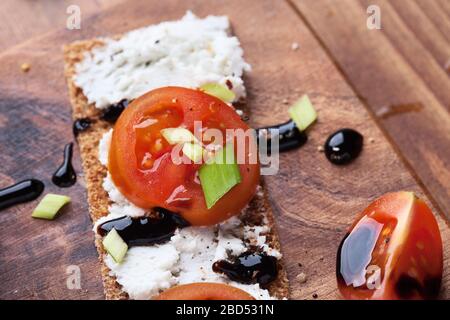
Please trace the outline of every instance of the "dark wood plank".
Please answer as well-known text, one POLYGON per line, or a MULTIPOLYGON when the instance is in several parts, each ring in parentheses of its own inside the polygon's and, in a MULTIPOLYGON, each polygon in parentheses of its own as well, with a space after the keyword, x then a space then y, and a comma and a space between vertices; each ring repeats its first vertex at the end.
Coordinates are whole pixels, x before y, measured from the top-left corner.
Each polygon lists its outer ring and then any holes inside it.
MULTIPOLYGON (((29 216, 34 203, 21 206, 2 212, 0 227, 0 269, 0 298, 66 298, 101 298, 95 252, 93 247, 84 192, 82 184, 66 190, 54 190, 47 181, 59 160, 53 157, 70 138, 70 108, 63 79, 61 45, 72 40, 100 35, 111 35, 151 23, 178 18, 189 8, 202 17, 208 14, 228 14, 245 51, 245 56, 254 69, 245 79, 248 89, 248 106, 251 111, 251 123, 256 126, 270 124, 287 119, 287 105, 281 102, 285 99, 291 102, 304 93, 309 94, 319 113, 319 120, 309 134, 309 141, 302 149, 281 155, 279 174, 266 178, 271 202, 275 212, 286 266, 291 283, 291 298, 296 299, 309 299, 316 292, 320 299, 339 299, 335 278, 335 263, 337 247, 353 218, 375 198, 389 191, 412 190, 433 206, 423 189, 419 186, 375 122, 307 27, 286 2, 266 0, 253 0, 249 1, 227 0, 215 1, 213 7, 200 0, 180 3, 174 0, 163 2, 141 0, 119 6, 88 21, 82 30, 74 32, 63 30, 9 50, 0 56, 1 136, 8 135, 1 145, 0 159, 3 164, 2 181, 5 185, 23 177, 31 175, 44 178, 52 191, 67 193, 73 197, 74 202, 65 215, 50 223, 31 220, 29 216), (352 127, 362 132, 367 141, 360 157, 348 167, 332 166, 317 149, 331 132, 342 127, 352 127), (88 292, 66 290, 64 269, 70 263, 80 265, 83 277, 83 288, 88 288, 88 292), (32 66, 28 74, 20 73, 17 61, 28 61, 32 66), (306 283, 300 283, 296 276, 301 272, 306 272, 308 279, 306 283), (290 50, 293 42, 300 43, 300 50, 290 50), (15 230, 24 225, 27 231, 18 235, 15 230), (20 255, 20 264, 12 262, 15 255, 20 255), (19 268, 20 274, 14 279, 11 275, 19 268)), ((448 265, 450 233, 443 219, 438 215, 445 251, 445 264, 448 265)), ((446 267, 443 282, 442 297, 449 298, 450 276, 446 267)), ((74 160, 79 169, 79 158, 77 153, 74 160)))
MULTIPOLYGON (((366 101, 390 137, 426 186, 445 214, 450 215, 450 189, 448 183, 450 179, 450 155, 450 124, 448 92, 448 79, 443 79, 442 74, 437 71, 433 75, 419 66, 422 62, 428 67, 433 67, 433 61, 419 44, 413 43, 418 52, 411 52, 408 46, 412 40, 399 20, 388 1, 359 1, 347 0, 338 2, 322 0, 323 1, 294 1, 301 15, 316 33, 359 95, 366 101), (382 14, 382 30, 367 30, 366 25, 366 9, 369 3, 380 5, 382 14), (411 105, 420 105, 420 111, 416 108, 411 108, 411 105)), ((409 1, 404 1, 404 5, 408 5, 409 1)))

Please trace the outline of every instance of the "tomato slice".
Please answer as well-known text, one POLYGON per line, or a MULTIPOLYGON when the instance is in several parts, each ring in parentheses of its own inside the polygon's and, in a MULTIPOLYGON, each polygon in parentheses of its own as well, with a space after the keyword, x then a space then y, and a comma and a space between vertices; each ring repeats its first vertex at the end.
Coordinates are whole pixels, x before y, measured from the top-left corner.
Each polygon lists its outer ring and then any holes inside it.
POLYGON ((244 291, 235 287, 229 285, 218 283, 208 283, 194 283, 176 286, 166 290, 154 299, 159 300, 256 300, 251 295, 244 291))
POLYGON ((352 226, 339 247, 337 259, 337 278, 339 290, 345 299, 429 299, 436 298, 439 293, 443 269, 443 257, 442 242, 439 229, 435 218, 428 206, 411 192, 398 192, 387 194, 376 200, 366 208, 352 226))
MULTIPOLYGON (((246 123, 242 121, 233 108, 216 98, 200 91, 177 87, 165 87, 150 92, 133 101, 124 111, 118 119, 114 128, 109 154, 108 169, 115 184, 125 197, 134 204, 145 209, 161 207, 179 214, 193 225, 213 225, 239 213, 249 202, 256 191, 260 176, 260 169, 258 160, 251 162, 252 153, 257 155, 256 142, 253 136, 243 140, 244 160, 239 166, 242 181, 226 193, 210 210, 206 206, 203 192, 197 176, 197 172, 201 164, 174 162, 171 156, 174 145, 170 145, 161 134, 161 130, 165 128, 183 127, 194 133, 194 121, 201 121, 202 129, 216 129, 225 134, 227 129, 249 129, 246 123)), ((203 143, 223 145, 226 139, 225 135, 221 141, 213 138, 203 139, 203 143)), ((196 136, 201 136, 203 132, 197 132, 196 136)))

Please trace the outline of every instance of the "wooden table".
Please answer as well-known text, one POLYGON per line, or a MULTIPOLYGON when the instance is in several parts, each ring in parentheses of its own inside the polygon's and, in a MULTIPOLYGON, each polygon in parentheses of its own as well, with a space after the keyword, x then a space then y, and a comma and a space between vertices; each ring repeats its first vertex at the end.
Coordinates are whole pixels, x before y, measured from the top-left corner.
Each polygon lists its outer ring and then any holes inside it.
MULTIPOLYGON (((308 92, 319 110, 320 121, 311 132, 309 144, 294 154, 300 157, 299 163, 292 163, 292 154, 281 158, 282 169, 279 175, 266 180, 277 217, 293 298, 310 298, 314 292, 321 298, 338 298, 334 282, 334 249, 354 215, 368 204, 369 200, 385 192, 399 189, 411 189, 426 199, 438 217, 443 233, 447 270, 448 266, 448 219, 450 212, 450 72, 450 3, 445 0, 331 0, 249 1, 245 4, 236 1, 183 1, 182 5, 172 0, 158 6, 147 6, 138 0, 120 6, 124 0, 39 1, 3 0, 0 4, 0 13, 3 23, 0 34, 0 130, 7 130, 9 141, 0 146, 0 158, 4 167, 0 170, 1 187, 28 175, 52 172, 59 161, 62 142, 70 139, 70 109, 62 79, 61 46, 67 42, 97 35, 109 35, 166 19, 176 19, 189 7, 200 15, 225 14, 230 16, 235 33, 240 37, 247 57, 255 69, 247 80, 253 125, 268 124, 270 117, 282 120, 284 114, 261 106, 274 106, 275 110, 284 110, 279 97, 293 101, 300 93, 308 92), (373 140, 358 163, 340 171, 342 181, 334 181, 336 172, 319 158, 316 148, 330 131, 338 125, 350 125, 359 129, 373 140), (82 11, 82 31, 65 31, 66 9, 69 4, 79 4, 82 11), (381 7, 381 30, 368 30, 366 9, 371 3, 381 7), (308 275, 307 285, 299 284, 294 277, 302 271, 308 275), (28 74, 21 73, 19 65, 29 61, 32 66, 28 74), (299 50, 290 49, 293 42, 299 42, 299 50), (257 28, 262 21, 270 26, 257 28), (309 173, 312 167, 317 173, 309 173), (48 96, 42 94, 50 89, 48 96)), ((34 203, 14 208, 0 215, 1 240, 0 249, 1 298, 86 298, 91 299, 102 298, 102 291, 85 202, 85 190, 79 184, 70 191, 75 200, 70 210, 79 212, 61 216, 55 225, 29 219, 28 215, 34 203), (82 290, 67 290, 65 268, 71 264, 79 265, 82 271, 82 290), (17 227, 23 227, 19 232, 32 237, 17 236, 17 227)), ((442 296, 448 298, 450 278, 446 270, 442 296)), ((48 185, 47 191, 59 192, 57 188, 48 185)), ((78 155, 74 163, 80 173, 78 155)))

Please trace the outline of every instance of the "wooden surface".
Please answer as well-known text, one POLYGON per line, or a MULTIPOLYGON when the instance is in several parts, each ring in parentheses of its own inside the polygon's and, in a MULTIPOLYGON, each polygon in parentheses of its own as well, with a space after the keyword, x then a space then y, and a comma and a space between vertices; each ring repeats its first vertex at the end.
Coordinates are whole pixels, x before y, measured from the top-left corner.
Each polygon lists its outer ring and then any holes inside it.
MULTIPOLYGON (((71 189, 58 189, 50 183, 50 176, 60 163, 64 144, 72 139, 70 109, 63 77, 61 47, 64 43, 97 35, 111 35, 151 23, 179 18, 187 8, 202 16, 209 14, 227 14, 231 19, 234 33, 240 38, 247 59, 254 69, 245 79, 249 94, 248 101, 253 126, 266 125, 286 119, 287 105, 280 102, 285 99, 291 102, 305 92, 309 94, 319 113, 319 120, 309 133, 309 141, 302 149, 281 155, 280 173, 266 179, 281 238, 283 254, 291 283, 291 298, 296 299, 310 298, 316 292, 319 299, 338 299, 335 280, 335 258, 337 247, 352 219, 375 198, 387 192, 406 189, 414 191, 437 211, 421 186, 377 125, 372 111, 368 112, 330 57, 309 28, 310 21, 286 2, 265 0, 239 1, 214 1, 214 6, 206 5, 204 1, 184 1, 182 5, 177 1, 147 1, 141 0, 121 5, 85 21, 81 31, 61 30, 8 49, 0 55, 0 160, 3 165, 0 174, 2 186, 30 176, 44 179, 48 192, 66 193, 72 197, 73 202, 59 218, 52 222, 31 219, 30 214, 35 202, 4 210, 0 216, 0 298, 32 299, 36 298, 99 299, 103 296, 82 179, 71 189), (331 132, 342 127, 353 127, 367 138, 363 153, 353 164, 342 168, 331 165, 317 149, 331 132), (68 290, 66 286, 66 267, 77 264, 81 270, 81 290, 68 290), (23 61, 32 64, 29 73, 21 73, 19 66, 23 61), (307 282, 301 285, 296 277, 301 271, 307 274, 307 282), (299 51, 290 50, 293 42, 301 44, 299 51)), ((437 215, 444 243, 445 267, 441 297, 450 298, 449 253, 450 231, 441 216, 437 215)), ((427 85, 416 89, 427 97, 433 108, 441 107, 441 100, 427 85)), ((382 68, 391 85, 395 84, 393 70, 382 68)), ((419 83, 424 82, 409 63, 406 68, 419 83)), ((391 68, 408 64, 398 56, 391 68)), ((73 161, 80 174, 80 159, 76 151, 73 161)), ((415 124, 406 113, 403 127, 415 124)), ((384 120, 383 127, 387 129, 396 116, 384 120)), ((378 80, 375 66, 370 68, 374 78, 378 80)), ((389 88, 374 89, 380 94, 389 88)), ((425 135, 426 142, 431 144, 430 137, 425 135)), ((336 32, 343 32, 336 26, 336 32)), ((444 111, 437 114, 444 117, 444 111)))
POLYGON ((420 179, 443 212, 450 218, 450 73, 448 69, 450 65, 450 17, 445 14, 444 7, 438 7, 439 3, 433 0, 418 1, 404 0, 389 1, 385 0, 350 0, 336 1, 330 0, 312 1, 292 0, 302 19, 308 24, 336 62, 356 92, 367 104, 395 145, 420 179), (366 8, 371 4, 380 5, 382 30, 367 30, 366 25, 366 8), (419 108, 403 108, 405 112, 394 112, 399 106, 419 105, 419 108))

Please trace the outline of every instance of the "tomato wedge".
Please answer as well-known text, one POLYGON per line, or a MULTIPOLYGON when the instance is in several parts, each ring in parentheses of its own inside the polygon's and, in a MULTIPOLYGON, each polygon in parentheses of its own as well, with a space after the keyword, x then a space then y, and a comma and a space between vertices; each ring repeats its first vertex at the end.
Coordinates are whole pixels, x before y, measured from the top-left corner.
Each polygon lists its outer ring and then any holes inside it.
MULTIPOLYGON (((249 129, 248 125, 242 121, 233 108, 216 98, 200 91, 177 87, 165 87, 150 92, 133 101, 124 111, 115 124, 109 153, 108 168, 114 183, 126 198, 137 206, 146 209, 161 207, 179 214, 193 225, 213 225, 239 213, 249 202, 256 191, 260 176, 260 169, 258 160, 251 163, 250 158, 256 147, 256 142, 253 136, 244 140, 245 160, 239 167, 241 182, 235 186, 227 193, 210 209, 206 207, 203 191, 197 176, 197 172, 201 164, 191 163, 175 163, 171 156, 174 145, 169 144, 162 135, 161 129, 182 127, 194 133, 194 121, 201 121, 202 129, 215 129, 224 134, 222 143, 202 138, 204 144, 224 144, 226 140, 226 129, 249 129)), ((194 134, 202 136, 202 131, 194 134)))
POLYGON ((235 287, 229 285, 218 283, 208 283, 194 283, 176 286, 166 290, 154 299, 159 300, 256 300, 251 295, 244 291, 235 287))
POLYGON ((438 225, 433 214, 426 204, 411 192, 398 192, 387 194, 376 200, 366 208, 352 226, 339 247, 337 261, 337 278, 339 290, 345 299, 429 299, 436 298, 439 293, 443 269, 443 257, 442 242, 438 225))

